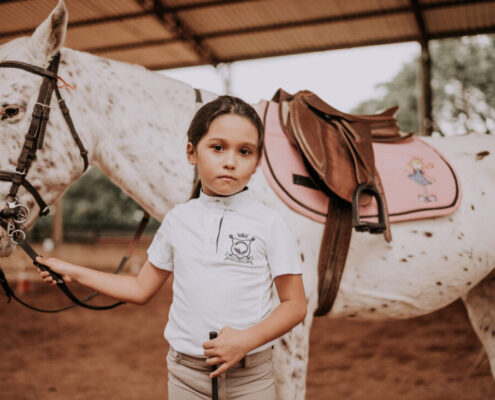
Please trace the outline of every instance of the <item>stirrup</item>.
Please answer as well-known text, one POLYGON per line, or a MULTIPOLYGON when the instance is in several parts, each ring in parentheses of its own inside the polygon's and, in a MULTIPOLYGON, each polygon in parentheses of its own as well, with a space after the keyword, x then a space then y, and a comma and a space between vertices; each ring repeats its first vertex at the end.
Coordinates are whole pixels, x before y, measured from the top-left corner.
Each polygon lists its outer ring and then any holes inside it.
POLYGON ((383 200, 379 193, 375 187, 361 182, 356 189, 353 196, 352 211, 352 223, 357 232, 368 232, 372 234, 382 234, 386 229, 384 206, 383 200), (362 221, 359 212, 359 199, 362 193, 366 193, 372 195, 376 200, 378 208, 378 222, 362 221))

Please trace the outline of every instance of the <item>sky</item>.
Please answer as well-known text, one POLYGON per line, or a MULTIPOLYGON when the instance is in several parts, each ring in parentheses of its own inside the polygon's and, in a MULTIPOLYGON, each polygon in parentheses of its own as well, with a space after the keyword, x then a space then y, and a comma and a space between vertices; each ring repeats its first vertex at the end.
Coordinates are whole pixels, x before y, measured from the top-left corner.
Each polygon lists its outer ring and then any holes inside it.
POLYGON ((218 93, 225 93, 225 85, 222 76, 230 70, 231 80, 231 94, 238 96, 251 103, 256 103, 262 99, 270 99, 277 89, 281 88, 292 93, 305 89, 311 90, 332 106, 345 112, 349 112, 362 101, 375 97, 381 93, 375 85, 388 81, 396 75, 404 64, 419 56, 420 46, 414 42, 397 44, 365 47, 350 49, 329 51, 235 62, 228 67, 224 65, 218 68, 206 66, 171 69, 161 72, 168 76, 188 83, 195 87, 209 90, 218 93))

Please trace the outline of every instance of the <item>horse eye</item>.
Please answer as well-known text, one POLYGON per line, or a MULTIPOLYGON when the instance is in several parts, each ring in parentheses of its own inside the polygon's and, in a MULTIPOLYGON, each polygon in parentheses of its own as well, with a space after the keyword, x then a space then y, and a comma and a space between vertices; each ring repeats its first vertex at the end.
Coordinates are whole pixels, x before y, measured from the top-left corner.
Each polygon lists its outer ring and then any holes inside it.
POLYGON ((0 112, 1 120, 9 119, 7 120, 12 121, 18 120, 21 116, 23 112, 23 110, 22 106, 18 105, 6 105, 0 112))

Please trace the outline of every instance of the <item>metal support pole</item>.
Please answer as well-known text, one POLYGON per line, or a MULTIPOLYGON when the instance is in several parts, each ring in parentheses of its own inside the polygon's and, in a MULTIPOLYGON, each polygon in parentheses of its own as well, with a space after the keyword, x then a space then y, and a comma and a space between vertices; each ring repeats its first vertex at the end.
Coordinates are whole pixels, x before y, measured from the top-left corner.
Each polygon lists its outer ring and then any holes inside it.
POLYGON ((52 240, 55 245, 61 244, 63 241, 63 221, 62 202, 62 198, 59 198, 55 204, 55 210, 52 222, 52 240))
POLYGON ((227 96, 232 94, 231 89, 232 74, 231 73, 231 63, 222 63, 217 65, 217 70, 224 84, 224 92, 227 96))
POLYGON ((433 129, 432 102, 432 92, 431 81, 432 77, 431 72, 431 58, 428 43, 428 41, 421 41, 420 74, 420 80, 421 92, 419 101, 420 133, 425 136, 431 136, 433 129))

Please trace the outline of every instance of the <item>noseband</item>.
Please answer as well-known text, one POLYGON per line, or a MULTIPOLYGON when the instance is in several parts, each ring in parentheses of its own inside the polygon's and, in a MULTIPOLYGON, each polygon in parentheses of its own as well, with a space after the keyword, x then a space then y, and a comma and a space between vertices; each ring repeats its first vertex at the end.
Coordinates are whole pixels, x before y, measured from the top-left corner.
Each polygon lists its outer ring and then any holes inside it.
POLYGON ((8 61, 0 62, 0 68, 18 68, 39 75, 43 77, 37 101, 33 110, 31 122, 14 172, 0 170, 0 181, 7 181, 12 183, 10 190, 5 199, 5 206, 0 212, 0 224, 7 232, 12 242, 18 244, 20 240, 25 239, 25 233, 21 225, 29 219, 30 211, 26 205, 19 203, 17 193, 21 185, 34 197, 40 208, 39 215, 43 216, 48 214, 49 208, 35 188, 29 182, 26 177, 32 163, 36 158, 36 151, 42 147, 49 115, 51 98, 54 90, 58 100, 59 106, 68 125, 70 131, 79 149, 84 162, 84 171, 88 166, 88 153, 75 129, 67 107, 61 96, 57 83, 58 79, 57 75, 60 58, 60 53, 56 53, 47 70, 30 64, 14 61, 8 61))

